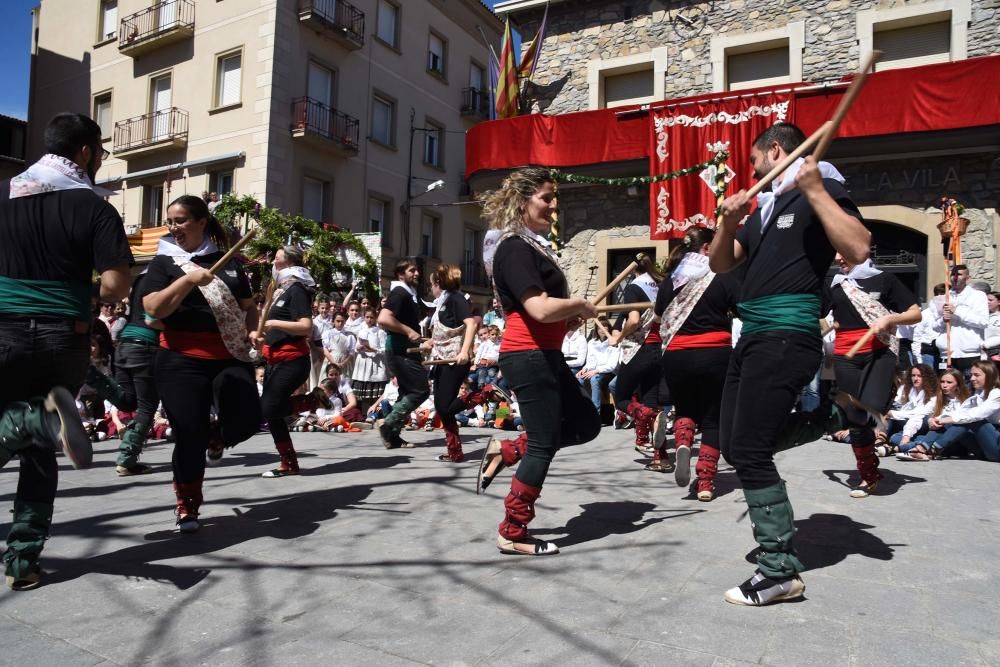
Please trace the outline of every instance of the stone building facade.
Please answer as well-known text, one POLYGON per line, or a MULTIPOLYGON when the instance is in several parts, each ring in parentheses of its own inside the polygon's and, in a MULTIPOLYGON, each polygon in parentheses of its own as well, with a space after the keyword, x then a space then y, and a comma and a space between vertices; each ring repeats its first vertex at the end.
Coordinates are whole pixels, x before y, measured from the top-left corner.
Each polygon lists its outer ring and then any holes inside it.
MULTIPOLYGON (((743 89, 831 83, 858 69, 861 59, 875 47, 887 52, 877 70, 953 61, 1000 53, 1000 7, 992 0, 925 1, 720 0, 666 3, 660 0, 552 0, 539 67, 525 91, 525 111, 555 114, 648 103, 715 92, 731 94, 743 89)), ((829 157, 848 178, 848 186, 873 230, 873 255, 896 271, 923 298, 944 275, 936 205, 943 194, 954 197, 968 207, 969 230, 963 241, 964 258, 976 278, 998 283, 996 243, 1000 233, 1000 218, 996 213, 1000 179, 1000 127, 993 126, 931 136, 903 135, 837 142, 829 157)), ((626 248, 653 247, 659 259, 666 255, 666 243, 649 241, 648 200, 642 187, 630 194, 617 187, 564 188, 559 201, 563 210, 564 258, 575 287, 589 284, 593 294, 614 271, 612 254, 626 248), (589 267, 596 265, 599 276, 593 280, 589 267)), ((527 40, 537 33, 546 3, 538 0, 508 0, 495 5, 500 16, 510 15, 527 40)), ((634 163, 632 173, 644 173, 645 164, 634 163)))

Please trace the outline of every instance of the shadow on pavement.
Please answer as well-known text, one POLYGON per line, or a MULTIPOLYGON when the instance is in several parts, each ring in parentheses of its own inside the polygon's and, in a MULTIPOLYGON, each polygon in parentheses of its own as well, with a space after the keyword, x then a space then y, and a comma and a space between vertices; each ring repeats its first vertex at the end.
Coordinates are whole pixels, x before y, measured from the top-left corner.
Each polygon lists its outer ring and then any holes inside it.
POLYGON ((630 501, 616 501, 614 502, 598 502, 581 505, 583 512, 569 520, 563 528, 557 529, 532 531, 537 535, 543 534, 566 533, 566 537, 556 541, 557 545, 562 548, 606 538, 612 535, 624 535, 633 533, 668 519, 697 514, 706 511, 701 509, 685 510, 657 509, 655 504, 630 501), (652 512, 671 512, 671 516, 643 517, 652 512))
MULTIPOLYGON (((894 557, 894 547, 907 545, 897 544, 887 544, 870 531, 874 526, 857 522, 846 515, 818 513, 806 519, 796 520, 795 548, 807 572, 836 565, 851 555, 858 555, 879 560, 888 561, 894 557)), ((746 561, 755 565, 759 547, 746 554, 746 561)))
MULTIPOLYGON (((903 485, 914 483, 925 483, 927 479, 899 473, 889 468, 881 467, 879 469, 883 476, 874 495, 881 496, 894 495, 903 485)), ((852 488, 849 480, 853 479, 860 482, 860 476, 856 469, 848 470, 822 470, 823 474, 831 481, 847 488, 852 488)))

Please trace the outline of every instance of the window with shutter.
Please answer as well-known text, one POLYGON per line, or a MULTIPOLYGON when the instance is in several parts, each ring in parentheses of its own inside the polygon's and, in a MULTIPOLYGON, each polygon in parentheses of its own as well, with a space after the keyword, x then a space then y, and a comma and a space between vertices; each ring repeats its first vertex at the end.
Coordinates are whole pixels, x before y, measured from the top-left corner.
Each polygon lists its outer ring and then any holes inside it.
POLYGON ((104 0, 101 4, 101 18, 100 33, 97 40, 100 41, 113 38, 117 33, 118 27, 118 20, 117 16, 118 4, 117 0, 104 0))
POLYGON ((319 222, 324 222, 326 192, 329 184, 321 180, 305 176, 303 182, 302 214, 305 218, 319 222))
POLYGON ((604 99, 606 108, 614 107, 647 102, 654 94, 654 74, 653 67, 639 71, 613 75, 604 77, 604 99))
POLYGON ((218 89, 216 103, 216 107, 224 107, 238 104, 241 100, 241 91, 242 55, 238 53, 219 57, 217 75, 218 89))
POLYGON ((726 61, 727 90, 739 90, 790 82, 790 69, 789 48, 786 44, 777 47, 767 48, 741 53, 733 53, 727 54, 726 61))
POLYGON ((424 162, 429 165, 439 167, 443 166, 443 161, 441 152, 443 141, 443 129, 435 124, 430 122, 426 122, 427 130, 424 134, 424 162))
POLYGON ((108 92, 95 97, 93 118, 101 128, 101 134, 102 138, 111 138, 113 128, 112 113, 112 94, 108 92))
POLYGON ((373 97, 372 112, 372 123, 371 138, 374 140, 387 146, 394 146, 393 120, 394 110, 394 104, 390 101, 376 95, 373 97))
POLYGON ((445 57, 446 49, 445 40, 432 33, 429 36, 428 62, 427 69, 442 75, 445 73, 445 57))
POLYGON ((380 40, 393 47, 398 49, 398 19, 399 7, 386 0, 379 0, 376 21, 376 35, 380 40))
POLYGON ((910 67, 934 63, 949 62, 951 58, 951 28, 950 19, 928 23, 898 27, 876 25, 873 40, 874 49, 883 51, 883 56, 875 66, 876 71, 904 67, 910 67))

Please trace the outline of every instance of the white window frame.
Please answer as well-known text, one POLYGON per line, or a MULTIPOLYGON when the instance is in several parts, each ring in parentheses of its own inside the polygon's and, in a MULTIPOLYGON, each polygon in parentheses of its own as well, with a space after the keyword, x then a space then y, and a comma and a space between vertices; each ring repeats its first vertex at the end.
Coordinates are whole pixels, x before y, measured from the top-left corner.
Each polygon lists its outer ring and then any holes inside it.
POLYGON ((93 101, 92 105, 94 121, 100 125, 100 115, 98 112, 98 105, 105 97, 107 100, 108 112, 107 127, 101 127, 102 141, 109 140, 112 136, 114 131, 113 110, 113 90, 105 90, 93 96, 93 101))
POLYGON ((368 222, 366 231, 370 233, 375 233, 376 231, 373 227, 374 217, 372 213, 373 202, 381 205, 382 209, 381 219, 379 222, 380 228, 377 232, 381 234, 381 243, 383 247, 391 247, 392 219, 392 200, 388 197, 378 193, 370 192, 368 199, 368 222))
POLYGON ((438 123, 429 119, 425 119, 425 129, 434 128, 434 131, 424 131, 423 160, 424 164, 441 169, 444 169, 445 128, 438 123))
POLYGON ((396 50, 400 50, 400 39, 401 7, 397 4, 388 0, 378 0, 376 12, 376 26, 375 37, 384 44, 396 50), (393 37, 391 41, 385 39, 380 33, 382 25, 383 9, 384 5, 392 8, 394 17, 393 33, 393 37))
POLYGON ((427 59, 426 65, 428 72, 443 78, 447 76, 448 40, 440 34, 431 29, 428 34, 427 59), (435 54, 432 48, 433 40, 437 40, 441 45, 441 54, 435 54), (439 55, 439 63, 440 67, 433 67, 432 54, 439 55))
POLYGON ((593 110, 605 108, 604 81, 607 77, 652 69, 653 83, 653 96, 617 102, 613 106, 623 106, 633 104, 646 104, 663 100, 665 95, 665 78, 669 59, 667 47, 658 47, 647 52, 607 59, 594 59, 587 63, 587 77, 589 90, 588 99, 589 109, 593 110))
POLYGON ((727 63, 728 56, 783 47, 787 45, 789 56, 789 76, 762 80, 751 85, 742 85, 741 88, 753 87, 798 82, 802 80, 802 59, 805 41, 805 21, 790 23, 782 27, 769 30, 733 35, 728 33, 712 38, 710 51, 712 67, 713 92, 723 92, 729 90, 728 82, 727 63))
MULTIPOLYGON (((971 19, 971 0, 932 0, 927 2, 890 9, 873 9, 856 12, 856 31, 859 47, 860 61, 865 62, 873 50, 874 36, 878 28, 904 27, 926 23, 934 23, 943 19, 943 14, 950 13, 950 61, 963 60, 967 58, 968 44, 968 26, 971 19), (885 24, 898 24, 890 27, 885 24)), ((876 69, 883 70, 901 68, 910 66, 905 59, 881 64, 876 69)))
POLYGON ((214 96, 212 108, 217 110, 239 106, 242 102, 243 55, 242 48, 217 54, 216 58, 214 96), (225 62, 239 58, 239 67, 235 76, 237 89, 235 100, 226 101, 224 97, 225 73, 225 62))
POLYGON ((441 225, 441 218, 434 214, 426 211, 422 211, 421 216, 419 249, 424 257, 440 258, 441 249, 440 245, 441 225), (430 248, 426 248, 424 243, 425 235, 425 223, 429 221, 431 222, 430 237, 430 248))
POLYGON ((395 131, 396 119, 396 102, 391 98, 377 92, 373 92, 372 97, 372 106, 371 129, 370 138, 377 143, 392 148, 396 147, 396 135, 395 131), (388 133, 388 140, 375 136, 375 107, 378 102, 387 105, 389 109, 389 115, 387 131, 388 133))
POLYGON ((112 40, 116 38, 119 30, 118 7, 118 0, 102 0, 99 7, 98 32, 99 30, 98 43, 112 40), (114 6, 113 19, 110 26, 106 20, 110 13, 106 8, 113 3, 114 6))
POLYGON ((330 222, 326 219, 330 210, 329 193, 331 192, 332 186, 330 182, 307 173, 303 175, 300 202, 303 217, 308 217, 305 207, 306 201, 305 199, 308 180, 321 184, 321 195, 320 214, 315 221, 319 223, 330 222))

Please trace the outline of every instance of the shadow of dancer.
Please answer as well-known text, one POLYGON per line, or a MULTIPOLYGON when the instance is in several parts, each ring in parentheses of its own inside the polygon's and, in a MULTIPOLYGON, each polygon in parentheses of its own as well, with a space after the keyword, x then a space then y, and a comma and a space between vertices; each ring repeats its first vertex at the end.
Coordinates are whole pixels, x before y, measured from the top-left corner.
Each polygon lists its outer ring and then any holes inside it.
MULTIPOLYGON (((818 513, 806 519, 796 520, 795 548, 807 572, 836 565, 851 555, 858 555, 879 560, 887 561, 892 559, 894 555, 893 547, 908 546, 904 544, 887 544, 873 533, 869 532, 874 526, 857 522, 846 515, 818 513)), ((755 565, 759 547, 747 554, 746 560, 755 565)))
POLYGON ((700 513, 706 510, 657 510, 655 504, 631 501, 619 501, 615 502, 597 502, 581 505, 582 513, 569 520, 564 528, 547 531, 534 531, 538 533, 567 533, 566 537, 555 542, 562 548, 608 537, 612 535, 624 535, 633 533, 668 519, 700 513), (646 514, 654 511, 671 512, 671 516, 663 516, 644 518, 646 514))
MULTIPOLYGON (((891 469, 880 466, 879 471, 883 474, 883 479, 879 481, 878 487, 873 496, 886 496, 893 495, 905 484, 927 482, 926 478, 917 477, 896 472, 891 469)), ((860 473, 855 469, 848 470, 822 470, 823 474, 831 481, 848 488, 856 488, 851 481, 853 479, 860 484, 860 473)))
MULTIPOLYGON (((336 517, 339 511, 350 508, 386 511, 376 507, 366 507, 363 502, 374 491, 371 485, 356 485, 287 495, 268 501, 247 505, 250 509, 244 511, 234 506, 232 516, 203 516, 201 532, 190 535, 181 535, 171 530, 156 531, 145 536, 147 542, 83 560, 46 558, 46 586, 68 581, 89 573, 109 574, 173 584, 179 589, 188 589, 201 581, 211 572, 211 568, 188 568, 162 564, 157 562, 218 552, 260 538, 292 540, 314 533, 321 524, 336 517)), ((371 458, 381 467, 389 467, 411 460, 406 456, 371 458)), ((88 531, 89 518, 65 524, 65 530, 75 532, 88 531)), ((241 501, 229 499, 235 504, 241 501)))

